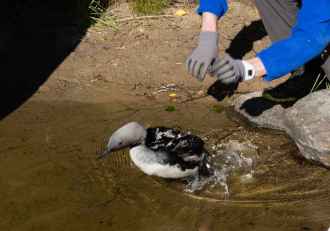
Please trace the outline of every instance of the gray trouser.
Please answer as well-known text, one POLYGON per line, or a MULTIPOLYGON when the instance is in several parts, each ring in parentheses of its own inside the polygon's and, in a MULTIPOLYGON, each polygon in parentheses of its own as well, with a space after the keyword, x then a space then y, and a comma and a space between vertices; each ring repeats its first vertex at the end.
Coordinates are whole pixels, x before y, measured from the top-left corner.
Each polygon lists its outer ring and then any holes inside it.
MULTIPOLYGON (((255 0, 258 10, 263 22, 269 36, 272 41, 276 41, 285 38, 289 36, 292 28, 296 21, 297 15, 302 1, 296 0, 255 0)), ((322 68, 327 75, 327 76, 330 81, 330 58, 327 58, 322 66, 322 68)))

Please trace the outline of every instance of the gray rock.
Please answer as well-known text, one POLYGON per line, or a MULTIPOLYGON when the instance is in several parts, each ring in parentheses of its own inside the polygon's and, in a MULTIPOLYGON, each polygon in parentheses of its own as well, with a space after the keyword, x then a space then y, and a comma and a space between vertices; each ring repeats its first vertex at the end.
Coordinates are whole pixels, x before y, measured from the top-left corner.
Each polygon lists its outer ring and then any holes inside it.
POLYGON ((284 121, 287 133, 293 138, 302 154, 305 158, 322 163, 328 167, 330 167, 330 90, 323 90, 311 94, 301 99, 292 107, 286 110, 284 121))
POLYGON ((261 91, 259 92, 255 92, 243 95, 238 98, 234 101, 235 110, 241 114, 256 126, 259 127, 281 130, 285 131, 286 129, 283 123, 283 114, 285 113, 285 109, 279 105, 274 105, 265 100, 261 97, 262 93, 261 91))
POLYGON ((322 164, 325 166, 330 167, 330 90, 322 90, 308 95, 300 100, 291 107, 286 109, 278 105, 270 105, 269 102, 261 97, 261 92, 253 93, 241 96, 235 102, 235 110, 238 112, 250 121, 260 127, 283 130, 295 141, 301 153, 305 158, 322 164))

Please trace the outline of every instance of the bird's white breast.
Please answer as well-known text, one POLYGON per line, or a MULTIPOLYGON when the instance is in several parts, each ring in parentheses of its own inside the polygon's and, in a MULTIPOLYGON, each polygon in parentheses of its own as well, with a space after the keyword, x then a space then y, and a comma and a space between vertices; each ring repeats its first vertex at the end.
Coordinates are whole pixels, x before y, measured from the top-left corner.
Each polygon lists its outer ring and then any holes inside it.
POLYGON ((144 145, 140 145, 130 149, 129 155, 131 159, 136 166, 141 170, 148 175, 153 175, 164 178, 171 178, 173 179, 178 178, 182 178, 196 174, 198 171, 198 167, 191 169, 187 169, 183 171, 178 165, 162 164, 163 158, 166 158, 166 153, 155 152, 150 149, 144 145))

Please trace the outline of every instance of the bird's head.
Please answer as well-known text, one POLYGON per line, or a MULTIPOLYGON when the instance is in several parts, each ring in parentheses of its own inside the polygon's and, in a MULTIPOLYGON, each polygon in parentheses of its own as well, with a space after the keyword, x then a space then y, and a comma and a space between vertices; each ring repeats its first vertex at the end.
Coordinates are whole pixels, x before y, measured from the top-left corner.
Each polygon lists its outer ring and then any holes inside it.
POLYGON ((112 152, 115 151, 128 147, 142 143, 146 137, 147 133, 146 129, 140 124, 136 122, 130 122, 121 127, 114 132, 109 139, 107 146, 107 149, 103 152, 99 158, 102 158, 106 156, 112 152))

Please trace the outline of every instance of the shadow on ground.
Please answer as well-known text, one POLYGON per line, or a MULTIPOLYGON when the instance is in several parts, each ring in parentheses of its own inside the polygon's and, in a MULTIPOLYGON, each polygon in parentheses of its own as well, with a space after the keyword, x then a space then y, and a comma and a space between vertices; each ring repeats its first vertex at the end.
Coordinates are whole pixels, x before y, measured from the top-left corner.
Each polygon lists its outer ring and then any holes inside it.
POLYGON ((233 58, 237 59, 241 59, 245 56, 244 55, 251 51, 253 48, 253 43, 267 36, 267 33, 261 20, 256 20, 258 21, 253 21, 250 25, 246 26, 243 27, 237 34, 232 41, 228 49, 226 49, 226 53, 230 54, 233 58))
POLYGON ((34 94, 56 68, 75 48, 79 43, 84 35, 89 23, 83 23, 87 20, 89 0, 53 1, 30 1, 14 1, 2 3, 0 19, 1 26, 0 49, 1 77, 0 91, 1 95, 0 119, 2 119, 15 110, 34 94))

